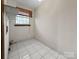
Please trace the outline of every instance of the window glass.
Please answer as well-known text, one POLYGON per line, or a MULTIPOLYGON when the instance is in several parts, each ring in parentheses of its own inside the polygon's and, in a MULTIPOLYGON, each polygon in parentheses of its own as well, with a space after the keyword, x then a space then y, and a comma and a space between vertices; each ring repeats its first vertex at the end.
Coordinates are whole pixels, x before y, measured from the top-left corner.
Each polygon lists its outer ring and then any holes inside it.
POLYGON ((16 24, 29 24, 30 22, 29 21, 29 17, 21 15, 17 15, 16 18, 16 24))

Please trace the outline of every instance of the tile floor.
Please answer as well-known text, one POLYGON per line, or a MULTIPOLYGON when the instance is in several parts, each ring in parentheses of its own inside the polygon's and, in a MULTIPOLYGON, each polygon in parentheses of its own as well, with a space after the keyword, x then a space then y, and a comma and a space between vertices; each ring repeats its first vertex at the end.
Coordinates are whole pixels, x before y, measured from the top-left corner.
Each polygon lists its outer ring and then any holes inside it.
POLYGON ((8 59, 68 59, 66 58, 62 55, 61 55, 55 51, 52 50, 43 44, 39 42, 36 40, 33 39, 31 40, 22 41, 12 45, 11 48, 11 52, 10 50, 8 59))

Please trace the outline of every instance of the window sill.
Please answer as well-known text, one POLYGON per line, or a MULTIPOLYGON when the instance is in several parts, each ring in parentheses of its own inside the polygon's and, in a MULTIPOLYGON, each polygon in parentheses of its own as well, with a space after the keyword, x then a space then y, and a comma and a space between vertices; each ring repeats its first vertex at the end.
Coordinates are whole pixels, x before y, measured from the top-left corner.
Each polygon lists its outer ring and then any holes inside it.
POLYGON ((32 26, 29 24, 16 24, 13 26, 32 26))

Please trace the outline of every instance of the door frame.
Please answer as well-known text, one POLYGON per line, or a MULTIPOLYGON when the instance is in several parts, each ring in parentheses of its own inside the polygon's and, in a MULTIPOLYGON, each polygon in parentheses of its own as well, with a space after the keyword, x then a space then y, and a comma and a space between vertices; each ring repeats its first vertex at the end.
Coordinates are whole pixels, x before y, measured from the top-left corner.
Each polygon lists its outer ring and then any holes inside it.
POLYGON ((1 0, 1 59, 2 59, 6 58, 4 56, 4 0, 1 0))

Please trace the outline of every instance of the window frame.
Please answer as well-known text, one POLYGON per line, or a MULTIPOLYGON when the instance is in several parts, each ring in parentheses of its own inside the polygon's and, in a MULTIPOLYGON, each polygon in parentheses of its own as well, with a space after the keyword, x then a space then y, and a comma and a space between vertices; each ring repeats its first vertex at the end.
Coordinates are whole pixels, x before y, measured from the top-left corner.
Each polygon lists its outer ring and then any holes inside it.
MULTIPOLYGON (((29 24, 17 24, 16 22, 15 26, 31 26, 30 23, 30 17, 25 15, 19 14, 18 15, 29 17, 29 24)), ((17 15, 16 14, 16 16, 17 16, 17 15)))

